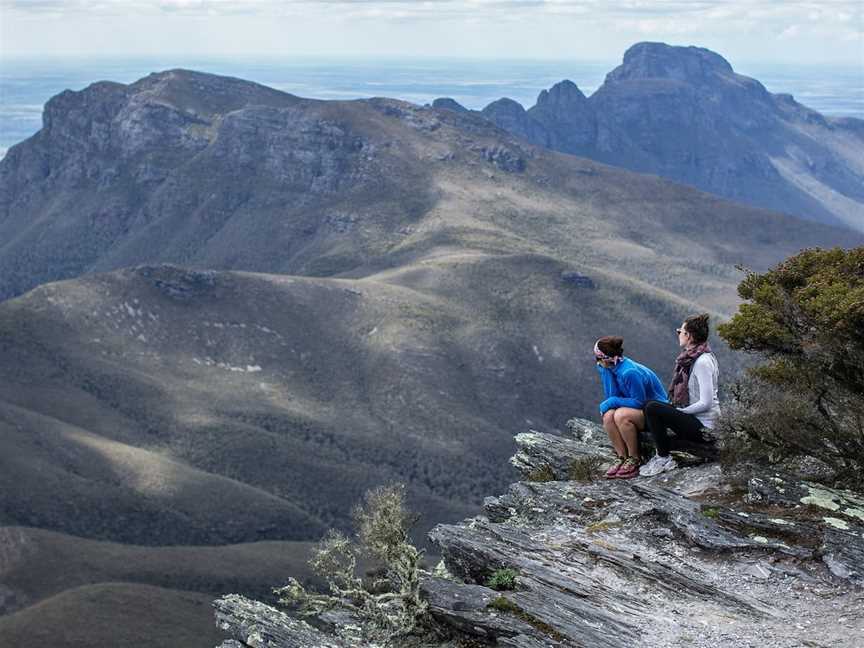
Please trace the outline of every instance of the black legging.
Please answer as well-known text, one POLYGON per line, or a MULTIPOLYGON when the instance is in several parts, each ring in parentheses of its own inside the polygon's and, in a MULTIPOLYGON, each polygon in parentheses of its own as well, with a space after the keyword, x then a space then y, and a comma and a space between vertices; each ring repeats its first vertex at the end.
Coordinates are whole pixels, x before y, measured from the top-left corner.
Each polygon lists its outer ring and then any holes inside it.
POLYGON ((643 409, 646 421, 646 427, 657 449, 657 454, 664 457, 669 455, 670 447, 670 441, 667 432, 667 428, 671 429, 677 437, 697 442, 705 442, 702 430, 704 426, 696 416, 682 412, 669 403, 652 400, 646 403, 643 409))

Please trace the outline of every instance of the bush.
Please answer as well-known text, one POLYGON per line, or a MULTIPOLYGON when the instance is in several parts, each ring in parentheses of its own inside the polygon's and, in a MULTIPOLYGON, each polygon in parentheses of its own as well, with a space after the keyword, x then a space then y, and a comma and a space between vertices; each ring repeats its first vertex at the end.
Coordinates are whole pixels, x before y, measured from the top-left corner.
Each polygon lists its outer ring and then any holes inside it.
POLYGON ((555 481, 555 474, 551 466, 544 464, 544 465, 536 468, 529 472, 526 477, 527 481, 534 482, 546 482, 555 481))
POLYGON ((386 643, 414 632, 425 622, 427 606, 419 595, 420 563, 423 553, 410 543, 408 532, 416 520, 405 508, 403 485, 393 485, 377 488, 366 493, 363 502, 355 508, 353 514, 357 538, 353 540, 332 529, 314 551, 310 564, 316 574, 327 582, 330 594, 308 592, 296 579, 290 578, 286 587, 274 589, 282 604, 297 607, 302 615, 313 616, 335 607, 347 610, 359 619, 363 639, 386 643), (383 575, 368 583, 356 574, 358 558, 364 554, 381 563, 383 575))
POLYGON ((717 330, 732 348, 762 355, 764 362, 750 370, 751 378, 734 388, 732 402, 721 426, 726 450, 777 460, 789 456, 815 456, 849 477, 860 480, 864 464, 864 247, 848 250, 806 250, 762 274, 749 272, 739 286, 739 295, 746 301, 732 319, 717 330))
POLYGON ((586 455, 574 459, 569 466, 568 474, 568 478, 573 481, 584 482, 590 482, 595 480, 599 475, 600 469, 605 461, 602 458, 594 455, 586 455))
POLYGON ((498 591, 515 590, 517 574, 515 570, 508 568, 502 568, 494 571, 486 583, 486 587, 498 591))

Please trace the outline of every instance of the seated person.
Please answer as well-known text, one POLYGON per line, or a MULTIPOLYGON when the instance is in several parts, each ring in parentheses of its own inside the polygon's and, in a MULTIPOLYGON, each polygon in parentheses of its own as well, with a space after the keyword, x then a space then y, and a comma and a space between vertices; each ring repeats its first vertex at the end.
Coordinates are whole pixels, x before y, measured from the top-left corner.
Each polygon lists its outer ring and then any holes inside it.
POLYGON ((631 478, 639 475, 640 456, 638 438, 638 432, 645 428, 645 417, 642 410, 646 402, 652 400, 666 402, 665 390, 657 375, 650 369, 623 356, 623 338, 614 336, 608 336, 598 339, 594 346, 594 354, 606 398, 599 406, 604 426, 618 458, 605 474, 607 478, 631 478))
POLYGON ((647 430, 657 449, 656 455, 641 468, 640 475, 651 476, 676 468, 677 464, 670 454, 670 443, 667 429, 671 429, 677 437, 698 442, 705 442, 703 428, 712 429, 720 413, 718 394, 719 372, 718 363, 708 344, 709 326, 709 314, 689 316, 677 330, 679 345, 683 348, 675 363, 674 375, 669 388, 670 403, 665 400, 650 400, 645 404, 644 411, 647 430))

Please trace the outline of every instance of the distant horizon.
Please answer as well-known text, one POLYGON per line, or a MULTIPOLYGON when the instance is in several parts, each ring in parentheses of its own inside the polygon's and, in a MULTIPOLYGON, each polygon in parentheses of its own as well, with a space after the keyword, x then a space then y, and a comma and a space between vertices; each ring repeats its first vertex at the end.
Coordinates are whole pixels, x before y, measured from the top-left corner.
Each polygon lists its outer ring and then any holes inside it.
POLYGON ((820 3, 804 0, 635 0, 624 3, 599 0, 259 0, 0 0, 0 58, 55 56, 116 57, 177 56, 195 57, 394 58, 405 59, 450 57, 474 60, 618 60, 629 45, 646 41, 708 48, 735 62, 839 64, 864 67, 864 5, 857 0, 836 0, 820 3))
MULTIPOLYGON (((504 63, 508 64, 535 63, 575 62, 617 65, 622 63, 625 49, 618 58, 592 58, 577 56, 543 57, 452 56, 442 55, 361 55, 341 54, 337 55, 289 54, 283 55, 270 53, 258 54, 249 53, 239 54, 210 54, 202 55, 186 53, 108 54, 79 54, 49 53, 42 54, 0 55, 0 62, 34 62, 38 61, 55 62, 91 61, 100 62, 146 61, 173 58, 182 58, 192 61, 207 61, 228 62, 241 60, 245 62, 251 61, 310 62, 323 61, 346 62, 463 62, 468 61, 504 63)), ((785 60, 753 59, 732 59, 719 51, 711 50, 720 55, 731 64, 735 72, 740 73, 737 65, 764 65, 788 67, 819 67, 856 69, 864 71, 861 65, 847 61, 814 61, 798 62, 785 60)))

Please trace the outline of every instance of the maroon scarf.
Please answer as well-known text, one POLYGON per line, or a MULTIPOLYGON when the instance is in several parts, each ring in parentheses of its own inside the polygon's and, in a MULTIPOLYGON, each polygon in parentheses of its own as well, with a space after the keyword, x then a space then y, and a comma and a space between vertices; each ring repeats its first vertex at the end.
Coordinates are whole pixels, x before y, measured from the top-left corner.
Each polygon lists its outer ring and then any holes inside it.
POLYGON ((673 405, 677 407, 685 407, 689 405, 689 393, 688 386, 690 373, 693 365, 698 358, 704 353, 712 353, 708 341, 691 348, 683 350, 676 360, 673 377, 668 390, 670 400, 673 405))

